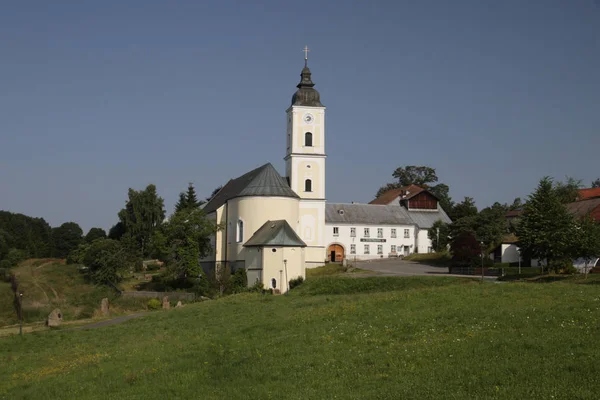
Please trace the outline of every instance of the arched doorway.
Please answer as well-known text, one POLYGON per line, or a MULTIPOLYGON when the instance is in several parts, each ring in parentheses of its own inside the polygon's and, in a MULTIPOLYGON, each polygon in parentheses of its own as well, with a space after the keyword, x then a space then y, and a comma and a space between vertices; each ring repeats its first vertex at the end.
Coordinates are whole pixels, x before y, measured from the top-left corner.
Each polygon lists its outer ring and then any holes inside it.
POLYGON ((331 244, 328 248, 328 259, 332 262, 342 262, 344 258, 344 248, 339 244, 331 244))

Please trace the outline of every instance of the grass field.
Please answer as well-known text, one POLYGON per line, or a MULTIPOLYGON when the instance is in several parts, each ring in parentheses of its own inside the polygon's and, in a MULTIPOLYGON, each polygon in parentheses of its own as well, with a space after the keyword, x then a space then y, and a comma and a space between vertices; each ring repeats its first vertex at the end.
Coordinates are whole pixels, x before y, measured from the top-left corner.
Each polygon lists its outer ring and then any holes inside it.
MULTIPOLYGON (((65 265, 62 260, 50 259, 32 259, 23 263, 13 271, 16 275, 23 293, 23 312, 25 324, 30 324, 43 321, 53 309, 59 308, 63 314, 65 321, 93 318, 100 306, 100 302, 103 297, 108 297, 111 303, 111 312, 115 314, 124 313, 145 308, 144 302, 138 299, 124 298, 117 297, 114 291, 105 286, 98 286, 87 283, 76 265, 65 265)), ((0 280, 0 327, 19 323, 13 307, 13 294, 8 283, 0 280)))
POLYGON ((88 331, 53 331, 0 339, 0 398, 103 399, 164 399, 168 398, 245 399, 251 398, 322 399, 597 399, 600 388, 600 347, 595 343, 600 333, 600 286, 571 281, 548 283, 479 283, 466 279, 426 277, 402 278, 324 278, 312 278, 286 296, 243 294, 160 312, 119 325, 88 331))

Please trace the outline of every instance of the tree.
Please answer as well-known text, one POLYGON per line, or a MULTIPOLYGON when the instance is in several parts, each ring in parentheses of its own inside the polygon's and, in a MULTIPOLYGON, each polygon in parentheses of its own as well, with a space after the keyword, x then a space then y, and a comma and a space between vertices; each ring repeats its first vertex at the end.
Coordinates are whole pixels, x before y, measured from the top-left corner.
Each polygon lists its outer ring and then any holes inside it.
POLYGON ((600 188, 600 178, 595 179, 597 180, 592 181, 591 187, 594 188, 600 188))
POLYGON ((465 197, 463 201, 455 205, 451 211, 451 215, 450 216, 452 220, 456 221, 462 218, 469 217, 475 217, 478 212, 474 199, 470 197, 465 197))
POLYGON ((566 177, 565 182, 556 182, 554 188, 555 191, 561 203, 565 204, 570 203, 576 201, 579 193, 579 190, 582 186, 582 181, 571 177, 566 177))
POLYGON ((122 222, 118 222, 110 228, 108 235, 108 238, 114 240, 119 240, 125 235, 126 231, 125 226, 122 222))
POLYGON ((106 232, 102 228, 94 227, 88 231, 88 232, 85 237, 85 242, 90 243, 97 239, 103 239, 107 238, 106 232))
POLYGON ((398 179, 398 183, 402 186, 415 185, 423 187, 427 187, 427 184, 439 181, 438 180, 435 169, 427 166, 418 166, 409 165, 397 168, 393 173, 394 178, 398 179))
POLYGON ((483 242, 484 246, 487 250, 491 250, 500 243, 507 233, 507 226, 505 216, 506 210, 504 206, 496 202, 490 207, 485 208, 480 211, 475 218, 475 226, 476 237, 479 242, 483 242))
POLYGON ((184 192, 180 192, 179 194, 179 198, 176 204, 175 205, 175 212, 178 212, 184 210, 187 206, 187 201, 186 196, 184 192))
POLYGON ((9 249, 13 248, 22 250, 30 257, 47 257, 51 255, 51 242, 50 244, 51 229, 50 225, 42 218, 35 218, 20 214, 13 213, 6 211, 0 211, 0 261, 6 256, 9 249))
POLYGON ((186 193, 181 192, 179 195, 179 199, 175 207, 175 212, 178 212, 184 209, 194 209, 199 208, 203 204, 207 202, 202 200, 199 201, 192 183, 189 183, 188 188, 186 193))
POLYGON ((435 250, 437 252, 445 251, 447 249, 450 239, 450 230, 449 225, 445 223, 440 220, 437 220, 428 231, 428 238, 432 241, 432 246, 435 250))
POLYGON ((547 265, 551 266, 556 261, 571 257, 573 252, 573 239, 575 235, 573 218, 562 202, 560 191, 554 187, 552 179, 545 176, 540 182, 536 190, 529 197, 524 207, 524 212, 516 229, 516 233, 519 239, 519 246, 522 252, 540 260, 546 260, 547 265))
POLYGON ((67 222, 58 227, 52 229, 51 233, 52 243, 52 256, 59 258, 66 258, 71 251, 76 249, 83 240, 83 232, 80 226, 74 222, 67 222))
POLYGON ((99 239, 90 244, 83 258, 83 262, 88 269, 90 277, 94 282, 101 283, 110 283, 114 284, 120 281, 124 272, 134 267, 135 263, 139 261, 132 257, 130 253, 125 246, 118 241, 109 239, 99 239))
POLYGON ((514 211, 519 210, 524 206, 520 197, 516 197, 511 205, 506 205, 507 211, 514 211))
POLYGON ((148 245, 153 232, 162 224, 165 218, 164 201, 157 193, 155 185, 149 184, 144 191, 137 191, 129 188, 128 196, 128 200, 124 209, 119 212, 118 216, 125 229, 125 236, 132 238, 140 250, 143 256, 148 255, 148 245))
POLYGON ((161 228, 161 232, 166 239, 168 256, 167 257, 167 265, 169 270, 176 278, 183 279, 191 277, 198 277, 201 273, 201 268, 199 262, 200 258, 206 257, 212 249, 210 241, 210 237, 216 233, 218 226, 214 223, 206 218, 202 210, 197 209, 195 210, 185 209, 172 215, 168 222, 161 228))
POLYGON ((480 244, 473 233, 468 231, 463 231, 451 239, 452 264, 456 266, 472 266, 477 265, 477 261, 480 259, 482 250, 480 244))
POLYGON ((588 215, 577 222, 576 227, 575 256, 585 259, 585 273, 587 278, 588 266, 591 260, 600 256, 600 224, 596 223, 591 216, 588 215))

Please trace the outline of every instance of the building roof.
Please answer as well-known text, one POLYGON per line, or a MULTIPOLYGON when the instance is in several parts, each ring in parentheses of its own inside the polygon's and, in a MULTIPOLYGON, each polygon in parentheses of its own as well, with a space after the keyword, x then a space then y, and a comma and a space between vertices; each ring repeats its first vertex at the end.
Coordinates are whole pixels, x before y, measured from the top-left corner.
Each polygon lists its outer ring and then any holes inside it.
POLYGON ((398 205, 383 205, 361 204, 327 203, 326 206, 325 219, 326 223, 366 224, 393 225, 400 225, 402 224, 409 225, 413 224, 406 209, 398 205))
POLYGON ((584 189, 580 189, 578 192, 578 200, 583 200, 587 199, 600 197, 600 188, 588 188, 584 189))
POLYGON ((436 221, 440 220, 443 222, 448 224, 452 222, 451 220, 444 210, 440 207, 438 207, 437 211, 423 211, 407 210, 410 219, 421 229, 427 229, 431 228, 436 221))
POLYGON ((416 185, 408 185, 395 189, 391 189, 385 192, 375 199, 368 204, 379 204, 388 205, 392 203, 395 199, 404 194, 404 199, 408 200, 416 195, 421 192, 425 190, 425 189, 416 185))
POLYGON ((268 246, 297 247, 306 247, 306 244, 300 238, 287 222, 286 220, 275 220, 273 221, 268 221, 260 227, 248 241, 244 245, 245 247, 268 246))
POLYGON ((270 163, 266 164, 230 181, 222 187, 220 191, 205 205, 204 210, 207 214, 215 211, 232 198, 248 196, 268 196, 283 197, 300 198, 289 186, 287 182, 275 169, 270 163))
POLYGON ((311 76, 311 72, 307 65, 305 60, 305 65, 301 72, 301 80, 297 87, 298 89, 295 93, 292 98, 291 105, 294 106, 325 107, 320 101, 320 95, 318 91, 314 87, 315 85, 312 81, 311 76))
POLYGON ((600 207, 600 197, 596 198, 592 198, 575 202, 569 203, 566 206, 569 211, 577 217, 583 217, 589 214, 598 207, 600 207))
POLYGON ((524 213, 523 209, 519 209, 517 210, 510 210, 505 213, 505 217, 508 218, 512 218, 520 216, 524 213))

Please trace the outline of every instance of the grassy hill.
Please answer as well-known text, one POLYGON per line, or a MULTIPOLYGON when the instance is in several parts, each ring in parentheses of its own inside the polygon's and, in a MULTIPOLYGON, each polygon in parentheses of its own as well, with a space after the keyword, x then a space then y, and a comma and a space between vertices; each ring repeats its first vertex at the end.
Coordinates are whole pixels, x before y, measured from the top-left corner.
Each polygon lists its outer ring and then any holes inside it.
MULTIPOLYGON (((59 308, 63 314, 65 321, 69 321, 93 317, 103 297, 109 297, 112 301, 112 311, 117 312, 140 308, 140 305, 127 299, 117 299, 114 292, 107 287, 92 285, 86 282, 79 271, 77 265, 65 265, 63 260, 51 259, 31 259, 21 264, 13 270, 24 293, 23 300, 23 306, 24 322, 31 323, 44 321, 48 314, 55 308, 59 308)), ((0 326, 4 326, 19 323, 12 304, 13 296, 9 283, 0 280, 0 326)))
POLYGON ((122 324, 88 331, 51 331, 0 339, 0 377, 0 398, 102 399, 107 398, 147 399, 182 398, 222 399, 272 398, 297 399, 466 399, 483 398, 506 399, 534 398, 557 399, 597 399, 600 388, 600 347, 595 344, 600 332, 600 293, 595 281, 581 285, 572 280, 552 283, 479 283, 466 279, 426 277, 402 278, 324 278, 310 279, 287 296, 243 294, 160 312, 122 324))

